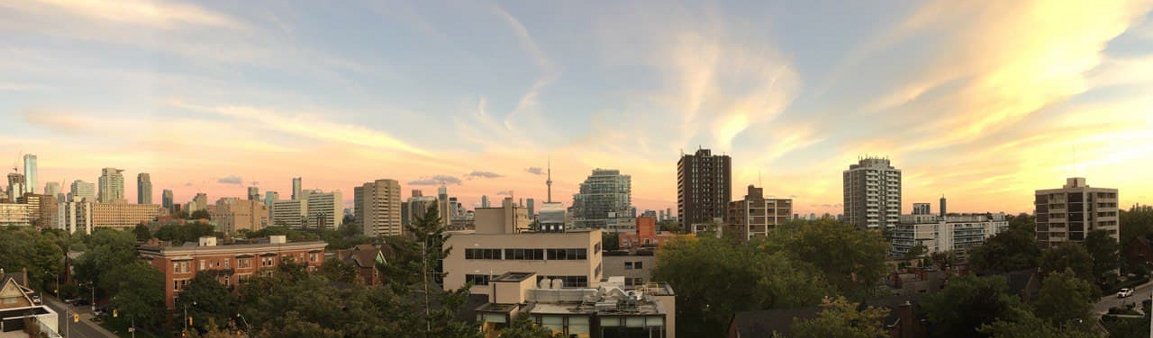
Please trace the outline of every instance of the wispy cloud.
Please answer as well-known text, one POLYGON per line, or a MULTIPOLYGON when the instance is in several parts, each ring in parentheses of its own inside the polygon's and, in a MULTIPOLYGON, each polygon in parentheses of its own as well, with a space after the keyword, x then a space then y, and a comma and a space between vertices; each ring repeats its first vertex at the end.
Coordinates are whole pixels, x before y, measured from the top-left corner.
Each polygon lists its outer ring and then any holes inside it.
POLYGON ((461 185, 463 181, 459 178, 454 176, 444 175, 436 175, 436 176, 417 179, 408 182, 409 185, 423 186, 436 185, 461 185))
POLYGON ((179 25, 214 26, 218 27, 239 28, 245 26, 239 22, 221 13, 208 10, 198 6, 160 1, 142 0, 94 1, 38 0, 36 1, 22 1, 9 3, 4 7, 14 7, 19 9, 43 14, 58 11, 91 20, 146 26, 156 28, 172 28, 179 25))
POLYGON ((534 175, 542 176, 546 174, 545 170, 544 168, 536 167, 530 167, 526 169, 525 170, 525 171, 534 175))
POLYGON ((224 177, 217 179, 217 183, 221 184, 232 185, 243 185, 243 179, 239 176, 232 175, 224 177))
POLYGON ((475 170, 464 176, 468 179, 477 178, 499 178, 504 176, 494 172, 486 171, 475 170))

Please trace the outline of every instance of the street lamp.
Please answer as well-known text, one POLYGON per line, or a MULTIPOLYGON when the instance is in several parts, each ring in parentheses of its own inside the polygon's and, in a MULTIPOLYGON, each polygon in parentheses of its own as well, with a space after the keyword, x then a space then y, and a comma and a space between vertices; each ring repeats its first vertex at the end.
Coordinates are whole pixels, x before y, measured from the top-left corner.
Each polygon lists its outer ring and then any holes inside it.
POLYGON ((198 304, 194 301, 190 304, 185 304, 184 309, 184 332, 187 333, 191 321, 191 317, 189 317, 188 312, 189 305, 194 306, 198 304))
POLYGON ((251 332, 251 327, 250 325, 244 317, 239 313, 237 313, 236 317, 240 318, 245 325, 246 326, 245 337, 250 336, 251 332))

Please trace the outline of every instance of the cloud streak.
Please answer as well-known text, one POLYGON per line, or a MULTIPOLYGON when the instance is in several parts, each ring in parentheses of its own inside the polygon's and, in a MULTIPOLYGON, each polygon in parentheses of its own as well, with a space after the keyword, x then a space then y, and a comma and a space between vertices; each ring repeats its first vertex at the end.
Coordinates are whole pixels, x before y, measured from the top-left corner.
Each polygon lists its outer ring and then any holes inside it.
POLYGON ((444 175, 436 175, 436 176, 417 179, 408 182, 409 185, 420 186, 450 185, 461 185, 463 181, 459 178, 454 176, 444 175))
POLYGON ((484 171, 475 170, 464 176, 468 179, 479 178, 489 178, 487 179, 495 178, 499 178, 504 176, 494 172, 484 171))
POLYGON ((217 183, 221 184, 232 185, 243 185, 243 180, 240 176, 232 175, 229 176, 224 177, 217 179, 217 183))

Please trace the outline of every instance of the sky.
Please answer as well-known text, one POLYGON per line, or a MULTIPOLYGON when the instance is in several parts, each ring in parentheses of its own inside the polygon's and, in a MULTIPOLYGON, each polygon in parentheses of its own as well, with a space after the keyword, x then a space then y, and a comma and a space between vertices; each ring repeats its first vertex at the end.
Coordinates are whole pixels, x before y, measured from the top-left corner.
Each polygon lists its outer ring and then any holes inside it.
POLYGON ((96 181, 102 167, 125 168, 127 199, 135 201, 135 174, 150 172, 157 202, 162 189, 174 189, 177 202, 186 202, 200 191, 216 198, 243 196, 250 185, 291 195, 291 177, 302 177, 305 188, 342 191, 348 200, 353 187, 377 179, 397 179, 405 192, 418 188, 431 195, 442 183, 467 205, 477 204, 481 195, 545 199, 544 169, 551 163, 555 200, 571 203, 571 195, 594 168, 618 169, 632 177, 632 199, 638 209, 676 209, 676 163, 680 155, 704 148, 733 156, 733 198, 740 199, 749 184, 765 187, 766 195, 794 198, 797 213, 841 213, 842 171, 863 156, 887 156, 903 173, 903 207, 947 196, 951 210, 974 212, 1030 212, 1033 190, 1059 187, 1071 176, 1087 177, 1089 185, 1118 188, 1122 205, 1153 202, 1153 5, 1150 1, 745 1, 740 2, 592 1, 519 1, 227 2, 0 0, 0 158, 18 163, 20 154, 38 154, 40 181, 96 181))

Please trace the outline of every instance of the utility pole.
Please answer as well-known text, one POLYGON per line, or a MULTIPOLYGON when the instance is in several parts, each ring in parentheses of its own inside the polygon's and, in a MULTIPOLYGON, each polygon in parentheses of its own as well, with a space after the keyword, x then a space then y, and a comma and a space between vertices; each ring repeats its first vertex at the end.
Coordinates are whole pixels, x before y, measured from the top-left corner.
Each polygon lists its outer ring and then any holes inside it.
POLYGON ((431 330, 430 306, 428 280, 427 265, 428 259, 427 240, 421 242, 422 252, 422 275, 424 291, 425 313, 426 329, 424 336, 427 338, 431 330))

